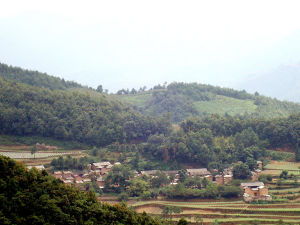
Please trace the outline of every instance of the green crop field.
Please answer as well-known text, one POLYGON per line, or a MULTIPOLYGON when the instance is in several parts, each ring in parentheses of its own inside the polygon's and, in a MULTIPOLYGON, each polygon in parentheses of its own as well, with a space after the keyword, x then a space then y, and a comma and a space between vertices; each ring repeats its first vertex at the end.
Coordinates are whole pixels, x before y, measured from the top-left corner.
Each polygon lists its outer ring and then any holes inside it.
POLYGON ((200 113, 210 113, 223 115, 226 113, 230 115, 235 115, 242 114, 240 115, 247 113, 249 114, 254 113, 257 107, 252 100, 243 100, 222 96, 217 95, 215 100, 209 101, 199 101, 194 103, 197 109, 200 113))
POLYGON ((183 216, 193 223, 196 221, 196 216, 202 218, 203 222, 211 223, 217 219, 219 223, 235 222, 233 223, 245 222, 250 223, 255 221, 258 222, 269 222, 272 224, 276 224, 280 219, 287 223, 295 224, 300 222, 300 204, 294 203, 286 204, 265 204, 261 205, 247 204, 240 201, 226 202, 217 202, 213 201, 201 202, 185 202, 163 201, 145 201, 141 202, 138 202, 132 205, 139 213, 144 211, 155 215, 160 214, 163 207, 169 205, 180 207, 182 208, 182 212, 171 216, 173 220, 177 220, 183 216))
POLYGON ((285 193, 298 193, 300 192, 300 188, 286 188, 288 189, 283 189, 269 190, 270 193, 282 193, 280 194, 285 193))
POLYGON ((151 100, 152 96, 152 93, 148 92, 146 93, 139 94, 133 95, 121 95, 120 98, 123 101, 130 104, 134 105, 138 107, 142 107, 146 106, 146 103, 151 100))
MULTIPOLYGON (((280 224, 300 224, 300 198, 296 196, 300 191, 300 186, 295 186, 294 180, 288 179, 283 181, 284 185, 278 186, 276 181, 269 184, 268 186, 272 188, 269 192, 273 197, 273 201, 269 203, 256 204, 246 203, 240 200, 206 200, 182 201, 167 200, 155 201, 140 201, 130 204, 139 212, 146 212, 158 216, 158 215, 163 216, 163 208, 167 206, 176 206, 181 208, 181 212, 166 216, 166 219, 176 221, 183 217, 187 219, 192 224, 199 224, 199 219, 201 219, 204 224, 213 224, 216 220, 221 224, 280 224)), ((292 171, 298 169, 298 163, 295 163, 283 161, 273 161, 269 164, 269 168, 276 168, 280 173, 283 168, 292 171), (274 166, 279 164, 279 167, 274 166)))
POLYGON ((265 166, 265 169, 276 170, 281 170, 296 171, 300 171, 299 166, 300 168, 300 163, 291 162, 281 161, 272 161, 271 163, 265 166))

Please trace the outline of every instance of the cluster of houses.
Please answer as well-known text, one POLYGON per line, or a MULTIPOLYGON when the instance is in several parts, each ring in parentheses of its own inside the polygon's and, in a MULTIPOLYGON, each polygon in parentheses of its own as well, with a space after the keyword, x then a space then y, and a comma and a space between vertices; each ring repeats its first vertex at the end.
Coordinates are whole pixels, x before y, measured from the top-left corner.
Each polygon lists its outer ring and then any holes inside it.
POLYGON ((45 145, 44 143, 40 144, 41 143, 36 143, 35 145, 37 150, 49 150, 49 151, 53 150, 57 150, 58 148, 55 146, 45 145))
MULTIPOLYGON (((231 170, 224 170, 224 172, 223 173, 219 175, 213 176, 210 171, 207 170, 207 168, 199 168, 197 169, 186 169, 186 173, 188 177, 196 177, 205 178, 209 180, 218 185, 221 185, 230 183, 233 179, 233 175, 231 170)), ((179 171, 177 170, 172 170, 170 171, 161 171, 164 173, 169 177, 173 176, 175 178, 174 179, 171 184, 174 185, 178 184, 179 178, 179 171)), ((145 175, 150 177, 154 177, 158 171, 159 170, 149 170, 147 171, 140 171, 142 172, 138 175, 145 175)))
POLYGON ((89 183, 93 181, 97 184, 100 189, 104 188, 104 177, 111 169, 114 165, 118 165, 122 164, 118 162, 112 164, 109 162, 101 162, 97 163, 93 163, 89 165, 89 170, 84 173, 77 173, 69 171, 55 171, 53 174, 54 177, 61 180, 66 184, 78 186, 80 186, 85 183, 89 183))
MULTIPOLYGON (((89 183, 93 181, 97 184, 100 189, 104 188, 105 184, 104 178, 107 173, 111 170, 113 166, 117 165, 121 165, 121 163, 117 162, 112 165, 109 161, 105 162, 91 163, 88 170, 83 173, 67 171, 55 171, 52 175, 56 178, 62 180, 65 184, 77 186, 81 186, 85 183, 89 183)), ((268 193, 268 189, 263 182, 257 182, 258 178, 261 173, 262 167, 262 161, 257 161, 258 169, 251 172, 252 176, 252 182, 248 183, 241 183, 241 188, 244 192, 243 196, 245 201, 250 202, 254 200, 271 200, 271 197, 268 193)), ((221 174, 214 173, 214 175, 209 171, 205 168, 199 168, 197 169, 186 169, 186 175, 189 177, 196 177, 205 178, 211 181, 217 185, 222 185, 230 183, 233 181, 233 177, 232 168, 225 169, 221 174)), ((176 185, 179 180, 179 170, 170 170, 168 171, 160 171, 166 174, 169 178, 172 177, 171 185, 176 185)), ((150 177, 155 177, 159 170, 148 170, 139 172, 135 171, 135 178, 143 175, 150 177)), ((38 169, 41 170, 45 169, 43 165, 38 166, 34 166, 38 169)), ((26 168, 30 169, 33 167, 29 166, 26 168)))

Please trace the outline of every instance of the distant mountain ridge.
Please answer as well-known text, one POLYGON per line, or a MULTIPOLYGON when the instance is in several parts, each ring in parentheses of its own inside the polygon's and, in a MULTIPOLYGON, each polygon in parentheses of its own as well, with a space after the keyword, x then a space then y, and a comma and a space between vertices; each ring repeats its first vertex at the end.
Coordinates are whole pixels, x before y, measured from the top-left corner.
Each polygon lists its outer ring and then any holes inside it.
POLYGON ((248 91, 253 92, 257 91, 258 92, 265 95, 275 97, 282 100, 294 101, 295 102, 300 102, 300 63, 292 65, 283 65, 273 70, 263 74, 259 75, 255 75, 247 81, 241 83, 237 85, 238 88, 242 88, 248 91))
MULTIPOLYGON (((77 83, 63 80, 59 78, 35 71, 30 71, 0 63, 0 78, 1 83, 5 85, 13 85, 13 82, 19 83, 20 91, 27 91, 31 89, 20 84, 32 85, 36 94, 46 93, 43 89, 37 90, 37 88, 47 88, 53 91, 57 90, 64 91, 59 94, 67 97, 66 106, 71 100, 70 96, 76 92, 84 95, 80 95, 81 101, 88 95, 90 100, 100 102, 99 107, 102 103, 102 108, 106 108, 109 104, 109 108, 114 109, 113 105, 118 105, 117 110, 124 114, 128 113, 128 109, 124 106, 129 104, 131 113, 135 114, 134 109, 145 115, 153 117, 169 114, 173 122, 180 122, 190 117, 201 117, 209 114, 213 114, 239 116, 246 118, 269 118, 286 117, 292 114, 300 112, 300 104, 285 101, 281 101, 257 94, 250 94, 245 91, 240 91, 229 88, 223 88, 210 85, 194 83, 181 83, 175 82, 168 85, 158 85, 147 91, 144 88, 139 91, 119 91, 118 94, 102 94, 91 88, 85 87, 77 83)), ((14 107, 17 107, 11 102, 5 102, 5 104, 10 104, 14 107)), ((68 125, 66 131, 74 129, 68 125)), ((37 108, 40 103, 35 101, 37 108)), ((52 96, 56 93, 48 92, 52 96)), ((299 65, 294 71, 298 71, 299 65)), ((290 79, 290 85, 294 80, 290 79)), ((23 101, 19 97, 17 101, 23 101)), ((85 113, 83 108, 81 113, 85 113)), ((91 129, 88 134, 91 135, 91 130, 91 129)), ((71 135, 62 135, 66 137, 71 135)), ((285 82, 289 82, 287 78, 285 82)), ((46 95, 42 98, 46 99, 46 95)), ((98 127, 94 132, 97 132, 98 127)))

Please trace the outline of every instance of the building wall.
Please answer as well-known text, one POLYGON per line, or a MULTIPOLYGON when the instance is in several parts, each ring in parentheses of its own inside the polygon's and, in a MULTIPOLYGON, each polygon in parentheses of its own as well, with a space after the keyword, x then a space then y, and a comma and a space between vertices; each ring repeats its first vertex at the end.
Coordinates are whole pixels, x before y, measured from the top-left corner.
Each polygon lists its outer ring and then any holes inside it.
POLYGON ((265 187, 261 189, 260 190, 260 195, 268 195, 268 189, 269 188, 265 187))
POLYGON ((252 173, 252 175, 251 180, 254 181, 258 181, 259 175, 256 173, 252 173))
POLYGON ((268 188, 266 187, 261 188, 257 190, 254 190, 249 187, 247 187, 244 191, 244 192, 253 197, 256 197, 268 195, 268 188))
POLYGON ((225 177, 224 175, 224 184, 228 184, 228 183, 232 182, 233 178, 233 176, 229 176, 225 177))
POLYGON ((101 171, 101 175, 107 174, 111 169, 109 168, 102 168, 101 171))
POLYGON ((221 176, 217 176, 216 175, 215 180, 218 186, 219 185, 223 185, 224 183, 223 177, 221 176))
POLYGON ((262 162, 258 162, 257 164, 259 169, 262 170, 263 168, 262 162))
POLYGON ((96 181, 96 182, 99 187, 103 187, 105 185, 104 181, 96 181))
POLYGON ((244 191, 245 193, 253 197, 256 196, 258 196, 259 191, 253 191, 251 188, 247 187, 244 191))

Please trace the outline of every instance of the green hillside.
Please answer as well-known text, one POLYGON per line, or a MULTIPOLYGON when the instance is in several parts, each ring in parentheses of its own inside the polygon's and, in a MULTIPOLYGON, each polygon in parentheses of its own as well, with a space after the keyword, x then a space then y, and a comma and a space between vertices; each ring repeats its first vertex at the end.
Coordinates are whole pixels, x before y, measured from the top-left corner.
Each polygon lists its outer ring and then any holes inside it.
POLYGON ((229 115, 234 116, 238 115, 249 118, 256 117, 273 118, 282 117, 286 117, 294 113, 300 112, 300 104, 285 101, 281 101, 260 95, 257 92, 255 96, 244 91, 237 91, 232 89, 194 83, 173 83, 165 87, 160 85, 148 91, 143 92, 139 92, 135 94, 127 94, 115 95, 123 102, 131 104, 138 109, 142 113, 155 116, 166 113, 170 113, 174 122, 179 122, 189 117, 200 117, 209 114, 229 115))
POLYGON ((34 86, 10 80, 5 80, 0 77, 0 134, 23 136, 35 136, 52 137, 61 140, 66 140, 86 143, 92 145, 102 146, 116 142, 136 141, 145 140, 150 135, 156 133, 166 132, 168 126, 167 121, 164 122, 158 119, 144 116, 118 101, 107 98, 105 94, 100 94, 92 96, 88 93, 83 93, 73 90, 51 90, 48 88, 34 86))
POLYGON ((6 65, 7 64, 0 63, 0 77, 6 80, 11 80, 35 86, 44 87, 49 88, 53 90, 58 89, 63 90, 69 88, 77 88, 82 87, 81 85, 75 82, 70 81, 66 81, 57 77, 51 76, 45 73, 43 73, 36 71, 32 71, 23 69, 18 67, 14 67, 6 65))
POLYGON ((214 113, 223 114, 228 114, 233 116, 235 115, 239 115, 239 114, 243 115, 246 113, 250 114, 255 112, 257 108, 257 107, 252 100, 243 100, 224 96, 220 95, 216 95, 215 99, 214 99, 210 101, 199 101, 194 103, 196 107, 200 114, 208 113, 211 114, 216 114, 214 113))

